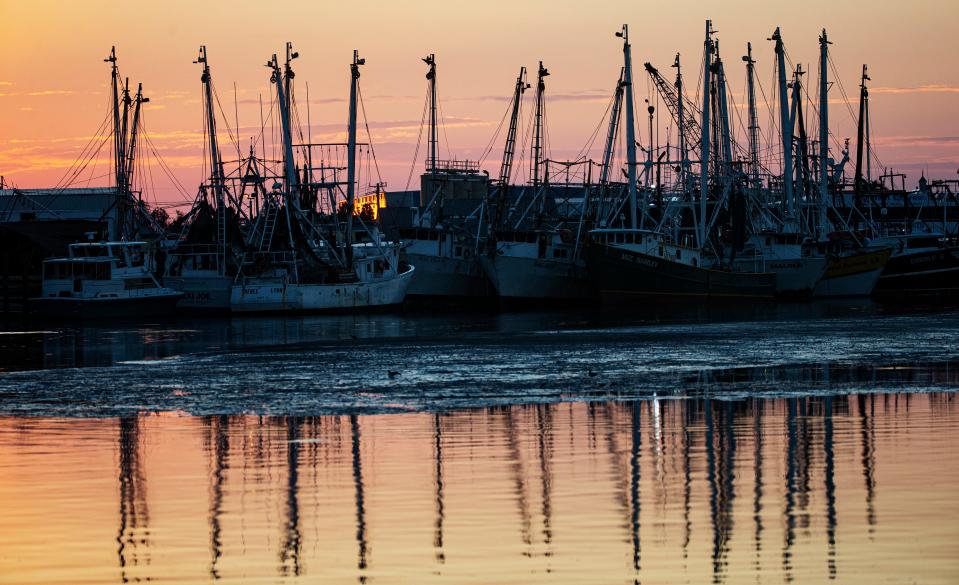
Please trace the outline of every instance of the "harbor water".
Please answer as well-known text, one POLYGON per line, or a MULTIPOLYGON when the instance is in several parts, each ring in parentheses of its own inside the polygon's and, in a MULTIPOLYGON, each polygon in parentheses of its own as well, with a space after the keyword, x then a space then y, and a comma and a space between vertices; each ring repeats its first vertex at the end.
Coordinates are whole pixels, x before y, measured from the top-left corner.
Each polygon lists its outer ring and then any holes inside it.
POLYGON ((955 342, 959 312, 896 309, 860 302, 638 312, 423 314, 186 320, 152 324, 10 327, 0 340, 0 583, 47 584, 155 582, 294 583, 740 583, 955 583, 958 579, 959 451, 959 346, 955 342))

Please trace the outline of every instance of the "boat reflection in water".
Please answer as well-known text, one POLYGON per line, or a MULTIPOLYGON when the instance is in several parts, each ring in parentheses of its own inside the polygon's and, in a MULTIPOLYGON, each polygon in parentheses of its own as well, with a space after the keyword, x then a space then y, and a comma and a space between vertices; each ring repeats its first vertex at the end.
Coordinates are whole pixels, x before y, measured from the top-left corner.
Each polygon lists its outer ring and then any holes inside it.
POLYGON ((498 406, 433 413, 301 417, 142 415, 113 419, 0 419, 0 547, 0 575, 16 583, 130 582, 174 579, 181 582, 302 580, 421 582, 714 582, 868 582, 909 577, 925 583, 954 582, 959 570, 953 547, 959 535, 955 486, 959 480, 959 410, 953 393, 904 393, 719 400, 711 398, 498 406))

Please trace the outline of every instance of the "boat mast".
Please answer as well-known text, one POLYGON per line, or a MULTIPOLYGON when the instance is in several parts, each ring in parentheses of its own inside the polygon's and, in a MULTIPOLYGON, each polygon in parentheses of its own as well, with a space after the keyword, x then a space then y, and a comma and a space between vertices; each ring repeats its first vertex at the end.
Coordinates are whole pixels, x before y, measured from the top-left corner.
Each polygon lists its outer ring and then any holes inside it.
POLYGON ((149 98, 143 97, 142 92, 142 83, 139 83, 136 95, 134 99, 134 111, 130 133, 129 149, 127 150, 126 159, 127 166, 125 174, 128 186, 131 186, 133 182, 135 158, 138 139, 138 129, 140 117, 141 104, 149 102, 149 98))
POLYGON ((782 142, 783 150, 783 184, 786 214, 790 216, 794 216, 793 173, 793 129, 790 123, 790 113, 789 98, 787 90, 784 43, 778 26, 770 39, 775 41, 775 51, 777 59, 782 142))
POLYGON ((715 64, 717 79, 717 99, 719 108, 722 156, 723 160, 722 167, 723 174, 729 179, 732 175, 732 165, 733 161, 732 152, 732 145, 729 118, 727 99, 727 91, 726 80, 723 63, 719 53, 719 42, 715 42, 716 56, 715 64))
POLYGON ((508 128, 499 178, 499 192, 493 225, 497 227, 504 218, 505 208, 508 203, 508 190, 511 177, 520 109, 523 94, 530 86, 526 80, 526 67, 521 67, 514 90, 509 130, 508 128))
POLYGON ((680 182, 685 196, 687 186, 687 182, 688 150, 685 133, 686 132, 685 123, 683 84, 681 69, 680 54, 677 52, 673 66, 677 71, 675 85, 677 96, 677 109, 678 113, 677 117, 680 161, 680 182))
POLYGON ((606 185, 609 180, 609 173, 617 136, 624 91, 626 85, 624 79, 625 67, 621 71, 614 94, 614 99, 611 111, 606 141, 603 154, 602 164, 600 172, 600 185, 606 185))
POLYGON ((430 108, 428 148, 428 170, 431 174, 435 174, 437 169, 437 155, 438 139, 437 116, 436 66, 435 55, 433 53, 422 59, 429 67, 426 77, 429 82, 430 108))
POLYGON ((802 77, 805 73, 802 69, 802 65, 798 64, 795 69, 792 86, 792 100, 790 119, 790 126, 794 129, 793 134, 798 133, 798 137, 793 137, 796 143, 795 154, 795 180, 794 195, 798 208, 801 203, 804 208, 799 210, 804 223, 808 226, 808 207, 810 203, 808 196, 809 192, 808 144, 803 113, 802 77))
POLYGON ((700 156, 700 215, 699 230, 697 230, 698 246, 704 248, 706 241, 706 209, 707 205, 709 171, 710 135, 710 95, 712 64, 712 56, 713 46, 711 37, 712 33, 711 20, 706 20, 706 35, 704 47, 704 63, 703 102, 702 112, 700 156))
MULTIPOLYGON (((298 181, 298 177, 295 168, 292 140, 292 134, 290 112, 287 106, 289 102, 285 88, 286 84, 280 71, 277 58, 274 53, 272 60, 266 65, 272 68, 273 72, 270 80, 277 86, 278 100, 280 111, 284 159, 284 176, 286 187, 287 202, 292 201, 292 193, 298 181)), ((287 63, 287 72, 292 73, 292 68, 287 63)), ((294 57, 299 55, 297 53, 293 53, 294 57)))
POLYGON ((747 55, 742 57, 747 67, 747 78, 749 133, 749 162, 750 182, 754 188, 758 189, 760 185, 759 152, 759 128, 756 103, 755 86, 755 61, 752 56, 751 43, 747 43, 747 55))
POLYGON ((517 77, 513 96, 510 123, 505 144, 499 179, 500 179, 501 190, 505 189, 510 180, 515 149, 515 145, 519 114, 520 107, 523 93, 531 86, 526 81, 526 67, 521 67, 518 77, 517 77))
POLYGON ((540 60, 538 69, 534 124, 534 131, 532 149, 531 172, 533 191, 533 196, 537 197, 540 178, 540 171, 542 159, 542 138, 543 130, 542 125, 543 107, 545 87, 545 78, 549 73, 540 60))
POLYGON ((218 195, 217 204, 223 204, 219 197, 223 176, 223 168, 219 150, 213 102, 211 73, 207 58, 206 46, 200 46, 199 55, 195 63, 203 64, 203 72, 201 76, 204 91, 205 111, 207 122, 211 169, 211 177, 214 188, 218 195))
POLYGON ((863 64, 860 90, 859 115, 857 131, 857 154, 854 183, 854 203, 858 208, 864 185, 863 172, 863 152, 865 143, 864 134, 864 130, 867 124, 868 92, 866 82, 870 80, 867 71, 867 65, 863 64))
POLYGON ((626 105, 626 127, 625 131, 627 156, 627 170, 630 216, 630 227, 634 229, 639 228, 637 213, 637 166, 633 86, 632 81, 631 48, 628 37, 628 25, 624 24, 621 31, 615 34, 623 39, 625 99, 626 105))
POLYGON ((828 42, 827 32, 823 28, 820 40, 820 64, 819 127, 819 183, 820 201, 818 207, 820 211, 819 224, 820 235, 824 236, 828 218, 826 209, 829 188, 828 181, 829 175, 828 154, 829 150, 828 93, 829 86, 828 77, 828 42))
POLYGON ((365 63, 365 59, 358 58, 358 51, 354 50, 351 66, 351 78, 348 127, 348 171, 347 200, 346 204, 347 210, 347 218, 345 232, 346 258, 348 266, 352 268, 353 259, 352 240, 352 224, 354 207, 356 172, 356 133, 357 111, 357 86, 360 75, 359 67, 365 63))
POLYGON ((216 203, 217 225, 218 269, 224 271, 226 264, 226 208, 223 190, 224 186, 224 175, 222 162, 219 151, 213 102, 212 79, 205 46, 200 46, 199 55, 195 63, 202 64, 203 68, 201 79, 203 85, 211 170, 211 181, 216 203))
POLYGON ((111 63, 111 79, 113 126, 115 179, 115 185, 119 193, 122 185, 124 170, 122 157, 123 147, 120 142, 121 138, 120 110, 119 109, 120 100, 119 95, 119 74, 117 64, 117 60, 115 46, 111 48, 111 54, 103 61, 111 63))
MULTIPOLYGON (((288 241, 291 251, 295 252, 290 206, 297 205, 294 195, 298 181, 297 173, 295 169, 292 142, 292 135, 290 113, 287 107, 288 103, 284 79, 280 71, 276 53, 266 65, 272 69, 271 82, 275 84, 277 89, 277 100, 280 110, 284 159, 284 215, 288 228, 288 241)), ((292 267, 294 281, 298 280, 296 265, 294 260, 292 267)), ((288 61, 286 67, 288 73, 292 74, 292 70, 288 61)), ((294 52, 290 58, 295 59, 299 55, 294 52)), ((290 74, 286 80, 293 79, 290 74)))

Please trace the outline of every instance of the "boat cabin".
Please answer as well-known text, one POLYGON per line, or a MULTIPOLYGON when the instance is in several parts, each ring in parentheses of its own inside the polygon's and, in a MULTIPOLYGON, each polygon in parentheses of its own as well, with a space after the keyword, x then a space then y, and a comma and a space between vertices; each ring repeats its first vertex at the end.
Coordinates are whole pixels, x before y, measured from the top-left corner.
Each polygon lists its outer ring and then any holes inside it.
POLYGON ((75 243, 68 246, 68 257, 44 260, 43 268, 42 297, 77 297, 81 298, 129 296, 129 291, 157 289, 159 285, 151 271, 151 262, 145 242, 102 242, 98 243, 75 243))

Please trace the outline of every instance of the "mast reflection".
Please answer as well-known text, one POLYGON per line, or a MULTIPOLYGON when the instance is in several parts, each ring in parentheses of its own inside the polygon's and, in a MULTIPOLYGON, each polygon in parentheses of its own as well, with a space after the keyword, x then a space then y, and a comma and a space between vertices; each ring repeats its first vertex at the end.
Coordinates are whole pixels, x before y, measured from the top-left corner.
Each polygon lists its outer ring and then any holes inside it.
POLYGON ((220 521, 222 510, 225 473, 229 465, 229 417, 221 415, 213 417, 206 417, 206 423, 208 427, 208 439, 212 433, 212 470, 211 475, 209 520, 210 528, 210 543, 211 557, 209 573, 211 578, 217 581, 220 577, 218 563, 222 555, 222 530, 220 521))
POLYGON ((119 450, 118 462, 107 459, 110 485, 119 484, 107 503, 119 512, 119 526, 106 537, 124 583, 148 578, 170 557, 157 527, 179 539, 191 522, 207 522, 195 550, 197 578, 216 580, 269 568, 263 579, 333 574, 365 582, 373 578, 372 548, 380 546, 376 573, 392 574, 394 563, 418 562, 449 582, 483 554, 495 554, 504 567, 561 574, 572 562, 572 552, 611 556, 618 581, 641 581, 644 571, 674 570, 692 581, 739 582, 745 578, 807 581, 813 566, 820 580, 855 573, 851 565, 871 534, 880 543, 887 533, 874 533, 889 501, 879 495, 875 467, 878 457, 896 478, 883 424, 909 409, 930 417, 957 410, 956 400, 916 395, 911 400, 868 396, 722 400, 714 398, 561 405, 515 405, 441 413, 326 417, 185 416, 127 417, 110 423, 110 448, 119 450), (844 555, 838 555, 839 519, 861 514, 865 504, 867 522, 842 527, 844 555), (154 439, 166 424, 178 430, 177 442, 154 439), (183 457, 185 473, 162 458, 183 457), (378 486, 373 499, 366 489, 378 486))
MULTIPOLYGON (((124 584, 131 581, 130 568, 142 564, 149 565, 148 553, 150 544, 149 536, 150 514, 147 506, 146 479, 143 470, 142 451, 142 443, 140 435, 140 416, 120 417, 118 425, 119 475, 119 529, 116 537, 117 553, 121 579, 124 584), (141 546, 145 554, 142 560, 138 553, 141 546)), ((139 576, 134 576, 131 580, 140 581, 139 576)))
POLYGON ((436 561, 441 564, 445 563, 443 528, 445 516, 444 493, 443 466, 442 441, 442 430, 440 414, 433 414, 434 462, 435 506, 434 539, 433 543, 436 561))
POLYGON ((352 443, 352 464, 355 494, 356 516, 356 539, 358 547, 358 581, 366 584, 367 578, 365 572, 368 566, 368 551, 363 474, 361 455, 361 438, 359 421, 357 415, 349 415, 352 443))
POLYGON ((299 472, 299 456, 301 447, 300 432, 301 419, 297 417, 287 417, 284 422, 286 427, 287 471, 286 498, 286 517, 283 542, 281 546, 281 571, 284 576, 301 576, 301 552, 302 540, 300 528, 300 517, 298 492, 299 472))

